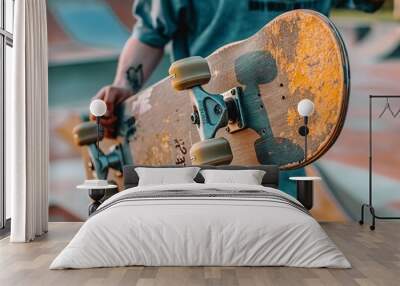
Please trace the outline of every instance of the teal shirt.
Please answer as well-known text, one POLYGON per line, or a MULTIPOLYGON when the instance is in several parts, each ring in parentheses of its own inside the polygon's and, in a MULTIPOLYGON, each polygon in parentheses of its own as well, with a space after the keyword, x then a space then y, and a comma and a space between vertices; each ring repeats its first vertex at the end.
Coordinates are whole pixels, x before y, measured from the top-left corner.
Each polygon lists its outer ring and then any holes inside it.
MULTIPOLYGON (((232 42, 244 39, 252 35, 277 16, 287 11, 300 8, 316 10, 328 17, 333 6, 339 6, 358 9, 370 12, 380 8, 361 0, 306 0, 300 1, 290 0, 181 0, 136 0, 133 9, 137 22, 134 27, 133 36, 142 42, 151 46, 162 48, 171 41, 172 45, 172 61, 194 55, 205 57, 220 47, 232 42)), ((296 183, 289 180, 290 176, 304 176, 306 172, 302 169, 280 172, 280 189, 294 196, 296 195, 296 183)))
POLYGON ((343 6, 360 9, 366 11, 372 11, 378 7, 361 0, 305 0, 301 1, 291 0, 187 0, 136 0, 133 9, 137 22, 133 31, 133 36, 148 45, 161 48, 171 41, 172 45, 172 54, 173 60, 195 55, 206 57, 218 48, 226 44, 249 37, 277 16, 287 11, 300 8, 316 10, 328 17, 333 6, 343 6))

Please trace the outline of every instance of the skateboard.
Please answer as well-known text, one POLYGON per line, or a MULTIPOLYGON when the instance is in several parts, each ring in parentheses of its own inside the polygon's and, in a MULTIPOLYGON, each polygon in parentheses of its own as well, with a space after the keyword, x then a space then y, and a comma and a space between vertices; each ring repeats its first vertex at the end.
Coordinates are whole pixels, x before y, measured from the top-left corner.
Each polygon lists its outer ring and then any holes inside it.
POLYGON ((163 165, 169 164, 186 165, 209 164, 213 165, 230 164, 246 165, 263 164, 279 165, 282 170, 301 168, 321 157, 332 146, 339 135, 344 123, 349 99, 350 75, 348 59, 344 43, 334 24, 324 16, 311 10, 294 10, 281 15, 270 22, 250 38, 221 47, 205 59, 198 57, 192 57, 180 60, 172 64, 169 71, 170 76, 125 101, 118 108, 118 139, 101 145, 112 146, 111 150, 102 149, 97 160, 96 127, 94 122, 85 122, 75 128, 74 133, 75 142, 89 150, 89 155, 84 156, 89 176, 111 179, 110 170, 120 176, 124 164, 163 165), (314 103, 315 109, 304 132, 304 119, 298 114, 297 105, 303 99, 309 99, 314 103), (305 156, 305 136, 307 140, 307 152, 305 156))

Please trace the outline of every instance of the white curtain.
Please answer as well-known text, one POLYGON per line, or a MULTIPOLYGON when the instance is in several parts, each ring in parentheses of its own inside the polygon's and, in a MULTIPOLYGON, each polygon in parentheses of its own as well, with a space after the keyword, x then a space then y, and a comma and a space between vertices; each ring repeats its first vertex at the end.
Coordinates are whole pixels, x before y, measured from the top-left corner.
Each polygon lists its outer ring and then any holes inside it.
POLYGON ((32 240, 46 232, 48 228, 48 89, 47 66, 47 38, 46 5, 46 0, 15 0, 14 47, 13 95, 6 99, 6 164, 7 168, 6 175, 6 187, 11 189, 11 233, 10 242, 27 242, 32 240))

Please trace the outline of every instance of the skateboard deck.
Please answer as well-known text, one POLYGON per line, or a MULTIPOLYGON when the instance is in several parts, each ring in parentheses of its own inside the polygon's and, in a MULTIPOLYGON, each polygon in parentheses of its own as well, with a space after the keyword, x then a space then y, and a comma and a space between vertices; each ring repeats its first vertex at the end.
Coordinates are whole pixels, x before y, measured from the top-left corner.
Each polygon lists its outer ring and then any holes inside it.
MULTIPOLYGON (((279 165, 281 169, 295 169, 306 165, 318 159, 330 148, 339 135, 344 123, 349 99, 350 81, 349 68, 346 50, 340 35, 332 22, 324 16, 316 12, 308 10, 295 10, 278 16, 250 38, 224 46, 207 57, 211 78, 207 84, 202 85, 203 90, 212 94, 222 94, 236 88, 241 90, 241 112, 245 125, 233 132, 228 125, 218 129, 213 137, 226 139, 229 143, 232 155, 231 163, 240 165, 271 164, 279 165), (314 113, 309 117, 307 158, 304 160, 304 137, 299 134, 299 128, 305 124, 297 111, 297 104, 303 99, 310 99, 315 105, 314 113)), ((198 103, 191 89, 177 91, 172 84, 174 77, 170 76, 125 101, 118 110, 121 128, 128 122, 135 123, 129 141, 132 160, 135 164, 150 165, 164 165, 168 164, 191 165, 190 148, 201 140, 198 125, 192 123, 190 118, 194 109, 198 103)))

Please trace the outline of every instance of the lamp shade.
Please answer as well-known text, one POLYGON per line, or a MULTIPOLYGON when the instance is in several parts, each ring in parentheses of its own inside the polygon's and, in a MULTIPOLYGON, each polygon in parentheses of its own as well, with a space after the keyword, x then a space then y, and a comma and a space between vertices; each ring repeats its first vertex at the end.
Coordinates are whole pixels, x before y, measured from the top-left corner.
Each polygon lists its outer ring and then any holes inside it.
POLYGON ((314 111, 314 104, 311 100, 307 99, 302 99, 298 104, 297 109, 299 114, 303 117, 307 117, 311 115, 314 111))
POLYGON ((102 116, 106 113, 107 109, 106 103, 102 100, 98 99, 94 99, 90 104, 90 113, 95 116, 97 117, 101 117, 102 116))

